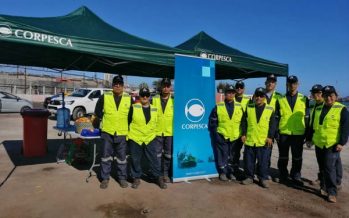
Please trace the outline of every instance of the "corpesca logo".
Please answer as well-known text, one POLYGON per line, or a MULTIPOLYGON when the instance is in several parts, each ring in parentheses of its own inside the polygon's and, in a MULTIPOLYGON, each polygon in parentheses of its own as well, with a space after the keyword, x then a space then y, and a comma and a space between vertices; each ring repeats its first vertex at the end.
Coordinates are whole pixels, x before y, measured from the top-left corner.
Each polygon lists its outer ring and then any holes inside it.
POLYGON ((4 37, 8 37, 12 35, 12 28, 11 30, 10 26, 4 24, 0 24, 0 36, 4 37))
POLYGON ((185 108, 185 114, 188 120, 192 122, 200 122, 204 116, 205 114, 205 108, 203 102, 199 99, 193 98, 195 99, 191 99, 186 103, 185 108))
POLYGON ((73 47, 72 39, 62 36, 52 35, 43 33, 35 32, 29 30, 17 29, 12 29, 9 25, 5 24, 0 24, 0 36, 3 37, 9 37, 13 35, 16 39, 17 38, 25 40, 28 40, 46 43, 62 46, 71 47, 73 47))

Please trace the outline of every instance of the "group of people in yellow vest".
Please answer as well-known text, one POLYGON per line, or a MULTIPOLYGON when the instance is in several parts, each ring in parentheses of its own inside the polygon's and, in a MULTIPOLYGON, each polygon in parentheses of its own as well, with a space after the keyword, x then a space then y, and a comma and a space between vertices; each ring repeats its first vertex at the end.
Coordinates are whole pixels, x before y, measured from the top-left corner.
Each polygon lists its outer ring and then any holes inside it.
POLYGON ((269 188, 268 182, 271 178, 269 173, 271 154, 273 143, 277 142, 279 153, 278 164, 279 176, 272 179, 276 182, 298 186, 304 186, 301 176, 303 145, 305 144, 309 147, 315 145, 316 156, 319 168, 318 179, 320 186, 320 193, 330 202, 335 203, 337 199, 337 192, 341 187, 342 169, 340 153, 348 139, 349 122, 347 109, 344 105, 336 102, 338 96, 334 86, 314 85, 310 91, 313 99, 312 104, 309 103, 309 99, 298 91, 298 78, 294 76, 287 76, 287 92, 283 95, 275 91, 277 81, 277 77, 272 74, 267 77, 264 87, 260 87, 256 89, 251 99, 244 95, 244 84, 241 80, 234 85, 228 85, 225 90, 225 102, 219 102, 210 114, 209 124, 215 144, 216 162, 219 174, 219 179, 223 181, 234 180, 239 176, 242 184, 246 185, 253 184, 256 173, 259 185, 264 188, 269 188), (244 173, 242 177, 239 168, 240 153, 242 145, 244 145, 243 159, 244 173), (292 165, 290 173, 287 169, 290 147, 292 156, 292 165))
POLYGON ((133 102, 128 94, 123 92, 124 84, 122 76, 118 75, 113 78, 112 84, 113 90, 105 93, 98 99, 95 110, 96 120, 103 124, 95 123, 95 125, 101 127, 101 137, 103 141, 101 156, 101 179, 100 188, 104 189, 108 187, 113 160, 116 160, 116 177, 121 188, 128 188, 127 175, 127 153, 130 153, 130 174, 132 182, 131 187, 135 189, 140 185, 142 175, 146 174, 162 189, 167 189, 167 184, 171 181, 169 177, 172 153, 173 131, 173 100, 171 96, 171 80, 166 78, 161 81, 161 94, 153 97, 151 104, 150 99, 150 92, 148 88, 141 88, 139 92, 139 102, 133 102), (149 171, 142 172, 142 164, 143 157, 149 166, 149 171))
MULTIPOLYGON (((345 106, 337 102, 337 92, 333 86, 314 85, 310 91, 314 100, 314 104, 310 104, 307 97, 298 92, 298 79, 295 75, 287 77, 287 92, 283 95, 275 91, 277 81, 277 77, 271 73, 266 79, 265 86, 256 89, 252 98, 244 94, 245 84, 240 80, 234 85, 228 85, 225 90, 225 99, 214 107, 209 118, 209 127, 214 144, 215 158, 220 180, 224 181, 242 179, 241 183, 245 185, 254 183, 256 173, 260 187, 268 188, 269 172, 272 147, 276 140, 279 152, 278 166, 279 176, 272 179, 277 182, 303 186, 301 175, 303 144, 310 146, 315 145, 316 155, 319 167, 318 178, 321 193, 326 196, 329 202, 336 202, 337 191, 341 186, 342 167, 339 153, 347 142, 349 126, 348 112, 345 106), (244 144, 243 160, 244 172, 240 171, 240 155, 244 144), (292 156, 292 165, 290 173, 287 169, 290 147, 292 156)), ((130 164, 131 188, 137 188, 140 184, 141 175, 150 173, 156 184, 162 189, 166 189, 170 181, 173 135, 173 99, 171 95, 171 80, 166 78, 161 81, 160 95, 154 96, 150 103, 150 92, 148 88, 142 88, 139 92, 140 102, 134 103, 129 95, 123 92, 124 84, 123 77, 119 75, 114 77, 112 82, 113 90, 102 95, 96 104, 95 115, 102 123, 102 130, 101 137, 103 141, 101 163, 101 179, 100 188, 104 189, 108 187, 113 160, 116 160, 116 176, 120 186, 124 188, 128 187, 127 165, 126 154, 130 154, 130 164), (141 158, 146 158, 150 171, 142 172, 141 158)))

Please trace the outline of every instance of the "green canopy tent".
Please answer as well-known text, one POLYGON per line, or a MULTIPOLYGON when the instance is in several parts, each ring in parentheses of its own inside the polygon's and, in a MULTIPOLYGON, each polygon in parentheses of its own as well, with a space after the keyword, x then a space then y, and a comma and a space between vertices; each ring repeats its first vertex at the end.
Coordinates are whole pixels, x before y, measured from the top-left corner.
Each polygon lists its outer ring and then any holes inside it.
POLYGON ((193 52, 181 50, 142 39, 124 32, 106 23, 86 7, 82 7, 64 16, 43 18, 25 17, 18 16, 0 15, 0 63, 9 64, 41 67, 56 68, 63 70, 73 70, 98 72, 119 73, 130 75, 150 77, 173 77, 174 67, 174 53, 193 55, 193 52))
POLYGON ((274 74, 280 76, 288 76, 288 64, 282 64, 267 60, 250 55, 228 46, 218 41, 210 36, 204 32, 201 32, 196 35, 176 47, 176 48, 195 52, 199 56, 208 58, 216 60, 216 79, 229 79, 246 78, 265 77, 269 74, 274 74))

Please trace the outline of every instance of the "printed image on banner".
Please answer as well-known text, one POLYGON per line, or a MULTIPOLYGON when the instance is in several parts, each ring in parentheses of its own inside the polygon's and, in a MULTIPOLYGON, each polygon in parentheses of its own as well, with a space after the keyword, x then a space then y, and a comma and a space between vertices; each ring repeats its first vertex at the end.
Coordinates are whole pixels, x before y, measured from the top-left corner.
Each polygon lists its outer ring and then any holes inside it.
POLYGON ((196 179, 208 178, 217 176, 217 174, 208 126, 208 120, 210 112, 215 104, 215 61, 202 58, 176 55, 175 60, 175 94, 174 117, 174 129, 173 162, 173 181, 175 182, 196 179))

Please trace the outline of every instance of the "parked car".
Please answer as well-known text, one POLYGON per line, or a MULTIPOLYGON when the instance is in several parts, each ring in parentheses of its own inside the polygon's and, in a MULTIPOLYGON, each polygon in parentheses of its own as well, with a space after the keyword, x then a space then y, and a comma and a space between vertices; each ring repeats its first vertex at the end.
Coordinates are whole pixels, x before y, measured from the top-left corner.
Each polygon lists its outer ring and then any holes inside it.
POLYGON ((0 112, 21 112, 28 109, 32 109, 33 107, 33 106, 32 102, 29 101, 21 98, 12 94, 2 91, 0 91, 0 112))
POLYGON ((50 105, 51 99, 56 98, 62 95, 61 94, 61 93, 58 94, 46 97, 44 100, 43 104, 44 108, 47 108, 48 106, 49 103, 50 105))
MULTIPOLYGON (((99 88, 81 88, 72 93, 64 98, 65 107, 69 109, 73 120, 75 120, 86 115, 87 114, 92 114, 94 111, 98 98, 106 91, 111 91, 111 89, 99 88)), ((51 101, 47 108, 52 114, 56 114, 58 109, 63 107, 62 106, 62 97, 61 95, 57 97, 52 99, 51 100, 51 101)))

